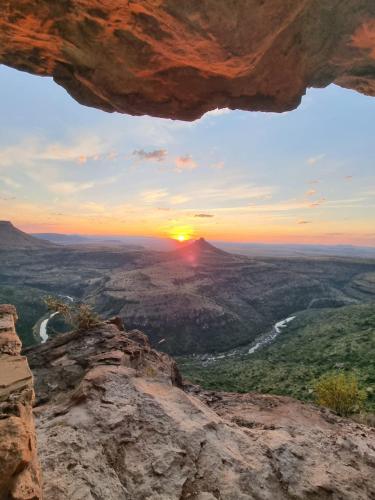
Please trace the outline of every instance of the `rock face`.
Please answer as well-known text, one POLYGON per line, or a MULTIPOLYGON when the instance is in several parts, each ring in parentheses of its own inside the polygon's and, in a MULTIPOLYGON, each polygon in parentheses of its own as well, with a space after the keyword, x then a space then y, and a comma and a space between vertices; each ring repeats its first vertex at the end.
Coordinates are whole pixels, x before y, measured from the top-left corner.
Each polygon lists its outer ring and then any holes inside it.
POLYGON ((41 498, 40 473, 36 450, 36 444, 34 422, 32 412, 32 406, 34 398, 33 379, 26 358, 20 355, 21 343, 15 331, 15 323, 17 315, 14 307, 9 305, 0 305, 0 472, 0 500, 36 500, 41 498))
POLYGON ((127 1, 101 0, 34 0, 2 0, 0 7, 0 63, 36 74, 52 76, 80 103, 105 110, 191 120, 214 108, 224 108, 281 112, 297 107, 307 87, 323 87, 333 82, 369 95, 375 95, 375 4, 373 0, 193 0, 131 0, 127 1))
POLYGON ((28 351, 28 356, 35 375, 38 406, 36 410, 39 453, 44 476, 44 499, 169 500, 255 500, 316 499, 367 500, 375 496, 375 434, 374 430, 288 398, 250 394, 245 395, 202 392, 198 387, 182 385, 173 359, 151 349, 145 336, 137 331, 125 332, 113 321, 88 332, 64 334, 28 351))

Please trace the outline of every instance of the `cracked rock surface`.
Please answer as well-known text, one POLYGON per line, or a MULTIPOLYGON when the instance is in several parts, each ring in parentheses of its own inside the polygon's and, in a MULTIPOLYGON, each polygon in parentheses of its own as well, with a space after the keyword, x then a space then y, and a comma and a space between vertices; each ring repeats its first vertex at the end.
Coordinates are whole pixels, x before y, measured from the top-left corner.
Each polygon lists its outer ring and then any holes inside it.
POLYGON ((205 392, 198 387, 182 383, 174 361, 168 356, 150 349, 145 335, 138 331, 124 332, 113 324, 104 324, 89 332, 62 335, 28 351, 28 358, 36 378, 37 406, 35 410, 39 452, 44 478, 44 499, 170 500, 179 499, 215 500, 341 499, 364 500, 375 497, 375 430, 289 398, 251 394, 236 394, 205 392))

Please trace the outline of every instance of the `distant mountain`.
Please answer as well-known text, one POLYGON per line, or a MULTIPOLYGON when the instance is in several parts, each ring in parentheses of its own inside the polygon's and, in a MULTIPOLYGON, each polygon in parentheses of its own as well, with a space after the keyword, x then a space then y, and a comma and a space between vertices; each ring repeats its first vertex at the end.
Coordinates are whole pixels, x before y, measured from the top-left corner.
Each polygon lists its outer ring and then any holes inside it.
POLYGON ((47 248, 55 246, 52 243, 38 239, 18 229, 9 221, 0 221, 0 249, 30 249, 47 248))
POLYGON ((272 244, 250 243, 243 243, 225 242, 217 241, 214 245, 228 252, 254 257, 313 257, 315 256, 320 257, 324 256, 331 257, 368 258, 375 259, 375 247, 370 247, 351 245, 335 245, 291 244, 272 244))
POLYGON ((62 245, 124 245, 138 247, 138 248, 143 247, 153 250, 160 251, 168 251, 173 250, 176 246, 175 242, 167 238, 139 237, 111 235, 88 235, 72 234, 50 233, 33 233, 32 236, 55 243, 62 245))
POLYGON ((186 261, 192 265, 198 265, 204 263, 208 260, 215 261, 225 259, 235 259, 235 256, 222 250, 207 242, 204 238, 200 238, 192 243, 187 243, 181 244, 180 248, 169 253, 174 258, 178 258, 182 259, 186 261))
MULTIPOLYGON (((354 258, 375 258, 375 247, 368 247, 352 245, 285 244, 247 243, 225 242, 217 240, 213 242, 216 249, 220 249, 228 253, 237 254, 253 257, 283 257, 336 256, 354 258)), ((55 243, 62 245, 113 244, 121 244, 141 246, 149 250, 162 251, 171 251, 191 245, 188 241, 182 244, 169 238, 144 237, 136 236, 104 235, 91 235, 48 233, 34 233, 32 236, 55 243)))
POLYGON ((32 236, 39 239, 62 245, 68 245, 83 244, 92 243, 92 238, 86 237, 76 234, 71 234, 49 233, 33 233, 32 236))

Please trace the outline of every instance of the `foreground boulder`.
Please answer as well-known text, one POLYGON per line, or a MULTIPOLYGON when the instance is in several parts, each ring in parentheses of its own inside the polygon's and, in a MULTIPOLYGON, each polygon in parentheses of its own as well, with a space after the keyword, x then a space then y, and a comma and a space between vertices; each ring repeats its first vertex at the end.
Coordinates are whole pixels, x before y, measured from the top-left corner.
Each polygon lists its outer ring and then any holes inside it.
POLYGON ((40 477, 40 471, 37 457, 35 431, 32 409, 34 399, 33 378, 26 358, 20 355, 21 343, 15 331, 15 323, 17 319, 17 314, 15 308, 9 305, 0 305, 0 500, 36 500, 41 498, 40 477))
POLYGON ((215 500, 343 499, 364 500, 375 497, 375 434, 374 430, 289 398, 251 394, 244 395, 206 392, 195 386, 183 386, 174 361, 168 356, 151 349, 144 335, 139 331, 125 332, 114 321, 84 333, 65 334, 27 352, 35 375, 38 407, 36 411, 39 454, 44 476, 44 499, 49 500, 77 499, 136 500, 215 500))
POLYGON ((373 0, 198 0, 134 0, 130 1, 64 0, 3 0, 0 4, 0 63, 36 74, 52 76, 80 103, 105 110, 191 120, 216 107, 280 112, 296 108, 307 87, 323 87, 333 83, 375 96, 375 4, 373 0))

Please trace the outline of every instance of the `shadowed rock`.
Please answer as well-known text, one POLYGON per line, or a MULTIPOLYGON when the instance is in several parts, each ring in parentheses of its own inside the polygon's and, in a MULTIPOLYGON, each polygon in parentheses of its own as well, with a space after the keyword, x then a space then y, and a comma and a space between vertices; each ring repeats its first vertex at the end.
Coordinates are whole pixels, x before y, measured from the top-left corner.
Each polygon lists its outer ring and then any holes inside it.
POLYGON ((0 63, 39 75, 51 76, 82 104, 110 111, 192 120, 215 108, 224 108, 281 112, 296 108, 307 87, 324 87, 333 83, 370 95, 375 95, 375 3, 371 0, 233 0, 188 0, 140 0, 124 1, 70 0, 50 1, 3 0, 0 6, 0 63))

